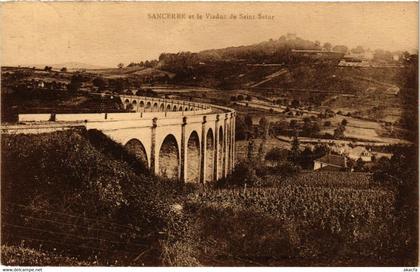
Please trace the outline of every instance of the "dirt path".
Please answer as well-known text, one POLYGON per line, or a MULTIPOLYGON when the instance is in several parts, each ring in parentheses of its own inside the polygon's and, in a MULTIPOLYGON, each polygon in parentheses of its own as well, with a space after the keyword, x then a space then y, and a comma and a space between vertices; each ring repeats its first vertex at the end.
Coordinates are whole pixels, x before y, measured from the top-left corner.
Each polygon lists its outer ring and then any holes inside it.
POLYGON ((250 86, 252 88, 257 87, 261 85, 274 79, 275 78, 287 73, 288 71, 287 69, 283 68, 278 71, 265 77, 265 79, 257 83, 250 86))

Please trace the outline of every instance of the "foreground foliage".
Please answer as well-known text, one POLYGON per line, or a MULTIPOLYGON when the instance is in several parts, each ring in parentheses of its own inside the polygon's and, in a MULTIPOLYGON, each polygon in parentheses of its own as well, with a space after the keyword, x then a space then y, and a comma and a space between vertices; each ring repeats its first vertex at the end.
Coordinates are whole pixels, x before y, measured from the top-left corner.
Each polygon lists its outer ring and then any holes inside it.
POLYGON ((176 229, 176 215, 171 216, 170 209, 171 203, 176 201, 179 186, 175 183, 166 183, 154 177, 133 161, 131 156, 106 137, 100 137, 97 133, 82 131, 68 131, 37 135, 3 135, 2 142, 2 244, 18 245, 24 240, 27 246, 37 248, 41 246, 46 250, 54 250, 58 253, 83 258, 87 256, 97 256, 97 262, 102 265, 113 264, 157 265, 162 263, 161 252, 168 235, 165 230, 169 228, 176 229), (101 149, 97 149, 91 142, 101 142, 101 149))
POLYGON ((200 231, 200 242, 206 258, 212 258, 228 265, 238 264, 225 261, 227 257, 231 262, 240 258, 245 265, 378 265, 407 265, 415 263, 406 256, 400 255, 405 246, 403 241, 407 241, 413 233, 402 232, 395 224, 399 220, 395 208, 395 191, 387 189, 361 189, 338 185, 331 187, 289 184, 273 188, 227 189, 205 191, 190 195, 189 207, 197 217, 197 227, 200 231))
POLYGON ((41 250, 37 250, 20 246, 1 246, 2 258, 2 263, 12 266, 91 266, 97 264, 94 260, 89 262, 85 261, 81 261, 73 257, 68 257, 57 254, 50 252, 46 252, 41 250))
POLYGON ((416 266, 417 215, 415 174, 414 155, 400 149, 400 155, 385 163, 373 174, 342 172, 303 172, 292 175, 273 175, 270 171, 260 176, 251 164, 240 164, 231 177, 214 186, 200 188, 154 177, 133 155, 98 131, 81 130, 35 135, 3 135, 2 140, 2 262, 7 265, 160 265, 181 266, 216 265, 220 266, 329 265, 342 266, 367 265, 416 266))

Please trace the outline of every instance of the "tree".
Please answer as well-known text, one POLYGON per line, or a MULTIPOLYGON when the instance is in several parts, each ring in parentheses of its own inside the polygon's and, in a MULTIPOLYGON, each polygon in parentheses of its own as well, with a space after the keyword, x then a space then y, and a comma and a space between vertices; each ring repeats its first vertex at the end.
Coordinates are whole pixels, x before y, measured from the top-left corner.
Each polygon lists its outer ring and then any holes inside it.
POLYGON ((302 167, 306 169, 312 169, 313 167, 313 165, 314 155, 312 151, 309 147, 305 147, 303 151, 300 155, 299 162, 302 167))
POLYGON ((264 158, 266 143, 266 138, 264 135, 264 140, 260 143, 256 159, 257 159, 258 162, 262 162, 264 158))
POLYGON ((404 52, 402 55, 401 61, 404 67, 400 69, 397 75, 399 86, 402 86, 398 95, 404 103, 404 108, 400 121, 401 126, 411 132, 407 135, 413 142, 417 142, 418 132, 417 134, 418 128, 418 98, 418 54, 409 54, 408 52, 404 52))
POLYGON ((364 48, 363 47, 359 45, 360 46, 358 46, 355 48, 351 49, 351 52, 355 54, 361 54, 365 52, 364 48))
POLYGON ((373 59, 376 61, 381 62, 392 62, 393 60, 393 56, 391 52, 380 49, 378 49, 374 51, 373 59))
POLYGON ((336 139, 340 139, 344 137, 345 126, 344 126, 340 124, 334 131, 334 138, 336 139))
POLYGON ((268 135, 269 129, 269 124, 268 120, 264 117, 262 117, 259 121, 259 125, 262 132, 263 139, 266 139, 268 135))
POLYGON ((278 163, 278 162, 285 161, 286 161, 289 155, 289 151, 286 149, 282 149, 278 147, 276 147, 267 152, 265 159, 266 160, 278 163))
POLYGON ((228 181, 227 181, 229 185, 234 185, 238 186, 251 185, 251 186, 260 182, 260 179, 256 176, 256 172, 254 168, 254 165, 250 162, 239 162, 235 167, 234 171, 233 171, 232 175, 229 176, 228 181))
POLYGON ((285 132, 288 128, 289 127, 289 123, 286 121, 278 121, 274 123, 272 122, 270 125, 271 129, 275 135, 279 135, 285 133, 285 132))
POLYGON ((290 120, 289 127, 289 128, 293 129, 297 128, 297 120, 294 119, 290 120))
POLYGON ((246 126, 247 126, 248 129, 252 129, 253 125, 252 116, 249 114, 248 113, 245 117, 244 121, 246 126))
POLYGON ((291 157, 292 162, 297 163, 298 163, 300 155, 300 144, 299 140, 297 136, 294 136, 291 146, 290 159, 291 157))
POLYGON ((119 92, 123 90, 128 87, 128 81, 123 79, 124 78, 119 78, 110 80, 109 81, 110 88, 117 92, 119 92))
POLYGON ((328 42, 326 42, 325 44, 324 42, 323 48, 327 51, 331 51, 332 47, 332 44, 328 42))
POLYGON ((273 172, 272 173, 278 176, 287 177, 293 176, 300 172, 301 168, 297 165, 293 163, 286 161, 284 162, 278 163, 271 171, 273 172))
POLYGON ((268 126, 268 121, 265 117, 261 117, 263 118, 260 118, 259 123, 260 127, 264 129, 268 126))
POLYGON ((317 135, 320 131, 320 127, 319 127, 318 123, 315 122, 313 123, 312 124, 310 132, 310 135, 313 136, 317 135))
POLYGON ((123 63, 119 63, 117 67, 120 69, 121 69, 125 66, 124 65, 123 63))
POLYGON ((105 89, 106 85, 106 84, 105 80, 101 77, 98 77, 94 78, 92 82, 94 86, 98 87, 98 88, 100 91, 105 89))
POLYGON ((346 126, 348 123, 349 122, 345 119, 343 119, 341 123, 341 125, 346 126))
POLYGON ((67 87, 69 92, 73 94, 76 94, 78 90, 79 90, 82 85, 83 78, 82 77, 80 74, 76 74, 72 76, 71 81, 68 85, 67 87))
POLYGON ((63 72, 67 72, 67 68, 65 67, 63 67, 63 69, 62 67, 60 71, 63 72))
POLYGON ((302 130, 303 130, 302 132, 304 136, 311 136, 312 132, 312 123, 309 118, 306 117, 302 120, 304 120, 304 124, 302 130))
POLYGON ((316 145, 313 151, 313 153, 314 159, 322 157, 328 153, 329 151, 329 149, 327 145, 323 144, 319 145, 316 145))
POLYGON ((294 99, 293 99, 291 103, 291 107, 294 108, 298 108, 300 106, 300 102, 298 100, 294 99))
POLYGON ((348 47, 343 45, 337 45, 333 47, 332 50, 332 51, 337 52, 344 53, 345 55, 348 51, 348 47))
POLYGON ((354 170, 357 171, 364 171, 364 164, 365 164, 361 158, 359 158, 356 162, 354 166, 354 170))
POLYGON ((248 137, 249 132, 247 127, 243 118, 238 117, 236 118, 235 131, 235 139, 238 140, 246 140, 248 137))
POLYGON ((252 139, 248 142, 247 157, 250 162, 253 159, 254 153, 255 144, 253 139, 252 139))

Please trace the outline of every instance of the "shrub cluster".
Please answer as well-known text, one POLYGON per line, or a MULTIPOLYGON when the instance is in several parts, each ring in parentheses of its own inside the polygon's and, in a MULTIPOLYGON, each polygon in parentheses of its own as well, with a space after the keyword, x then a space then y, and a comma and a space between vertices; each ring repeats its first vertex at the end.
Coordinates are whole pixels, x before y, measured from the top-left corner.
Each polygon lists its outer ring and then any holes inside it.
POLYGON ((47 251, 55 249, 58 254, 83 258, 87 256, 98 256, 98 264, 114 264, 117 260, 120 264, 157 265, 162 264, 162 241, 169 240, 168 228, 178 235, 182 235, 182 227, 176 214, 170 212, 172 203, 178 203, 183 187, 176 183, 170 184, 151 175, 141 163, 137 161, 121 147, 99 132, 72 131, 33 135, 2 135, 2 188, 1 192, 2 210, 2 242, 11 245, 20 245, 22 239, 26 241, 25 246, 37 248, 40 246, 47 251))
POLYGON ((98 264, 94 260, 89 262, 85 261, 81 261, 73 257, 68 257, 53 253, 40 250, 19 247, 13 246, 7 246, 1 245, 1 251, 2 263, 11 266, 90 266, 98 264))

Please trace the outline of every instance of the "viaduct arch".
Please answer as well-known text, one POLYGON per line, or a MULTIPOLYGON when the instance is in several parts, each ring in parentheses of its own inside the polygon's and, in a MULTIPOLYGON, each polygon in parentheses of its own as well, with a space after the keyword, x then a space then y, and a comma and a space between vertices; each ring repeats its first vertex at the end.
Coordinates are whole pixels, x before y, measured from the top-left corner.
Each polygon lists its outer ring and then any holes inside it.
POLYGON ((203 103, 129 95, 120 95, 120 99, 125 109, 131 111, 122 113, 93 113, 55 114, 55 119, 51 118, 52 114, 19 114, 19 123, 30 123, 33 130, 38 132, 53 131, 60 127, 83 126, 87 129, 98 129, 115 141, 122 144, 156 174, 172 179, 179 179, 185 182, 200 183, 211 182, 227 176, 234 169, 236 153, 234 136, 236 112, 230 108, 203 103))

